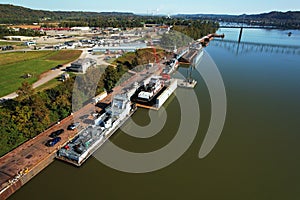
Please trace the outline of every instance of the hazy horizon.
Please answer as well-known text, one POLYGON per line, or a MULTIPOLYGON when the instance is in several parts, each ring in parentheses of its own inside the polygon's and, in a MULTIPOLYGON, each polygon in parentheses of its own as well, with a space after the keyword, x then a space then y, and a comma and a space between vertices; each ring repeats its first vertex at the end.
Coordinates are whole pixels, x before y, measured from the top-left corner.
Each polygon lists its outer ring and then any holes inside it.
POLYGON ((183 1, 175 0, 172 1, 168 0, 163 0, 155 4, 154 1, 144 1, 141 6, 141 2, 137 0, 122 1, 116 0, 107 1, 99 3, 97 0, 90 0, 88 3, 80 0, 53 0, 50 2, 29 0, 25 1, 19 0, 9 0, 1 3, 2 4, 11 4, 16 6, 20 6, 36 10, 59 11, 73 11, 96 12, 128 12, 137 14, 160 15, 192 14, 206 14, 229 15, 256 14, 267 13, 273 11, 287 12, 288 11, 300 11, 300 1, 292 0, 287 4, 285 1, 276 2, 269 0, 264 1, 254 0, 250 2, 241 2, 237 0, 229 0, 225 2, 221 0, 215 0, 213 4, 209 4, 204 1, 199 1, 187 0, 183 1))

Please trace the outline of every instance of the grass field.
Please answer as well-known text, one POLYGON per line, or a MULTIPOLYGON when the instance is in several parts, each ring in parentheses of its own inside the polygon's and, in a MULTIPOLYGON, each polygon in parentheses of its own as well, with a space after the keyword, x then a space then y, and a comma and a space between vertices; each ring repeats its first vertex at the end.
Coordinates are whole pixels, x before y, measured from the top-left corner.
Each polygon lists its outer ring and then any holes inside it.
POLYGON ((19 46, 23 44, 23 42, 14 42, 4 41, 0 41, 0 46, 12 45, 16 45, 19 46))
MULTIPOLYGON (((62 83, 61 79, 60 81, 59 78, 54 78, 56 79, 53 79, 42 85, 36 88, 35 89, 36 94, 38 92, 39 92, 49 89, 53 88, 57 86, 62 83)), ((69 77, 74 77, 77 75, 71 72, 67 73, 71 76, 69 77)))
POLYGON ((36 88, 35 87, 35 92, 40 92, 45 90, 50 89, 55 87, 61 83, 63 82, 60 81, 56 78, 57 79, 53 79, 42 85, 36 88))
POLYGON ((22 81, 27 81, 32 84, 32 83, 36 82, 41 74, 60 64, 65 64, 77 59, 80 55, 82 51, 76 50, 63 50, 61 51, 29 51, 25 53, 21 52, 6 53, 0 54, 0 68, 1 72, 0 81, 0 97, 11 93, 17 90, 21 85, 22 81), (25 74, 31 74, 33 77, 25 79, 21 77, 25 74))

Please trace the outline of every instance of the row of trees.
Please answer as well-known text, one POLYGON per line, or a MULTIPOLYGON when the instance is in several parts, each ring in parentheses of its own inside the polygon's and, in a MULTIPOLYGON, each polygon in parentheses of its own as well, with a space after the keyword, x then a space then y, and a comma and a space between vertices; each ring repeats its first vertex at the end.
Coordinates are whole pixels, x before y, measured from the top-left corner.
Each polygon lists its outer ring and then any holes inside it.
POLYGON ((175 46, 178 48, 180 47, 187 46, 192 42, 210 33, 215 33, 218 28, 218 24, 215 23, 210 21, 203 21, 198 20, 189 22, 185 25, 175 25, 172 30, 162 36, 161 42, 161 46, 165 49, 173 50, 175 46))
POLYGON ((283 29, 299 29, 300 27, 300 11, 292 11, 284 12, 272 11, 272 12, 254 15, 242 15, 231 19, 231 21, 241 23, 245 23, 249 25, 268 26, 270 26, 283 29))
POLYGON ((188 25, 176 25, 173 30, 180 32, 190 37, 195 40, 200 38, 211 33, 215 33, 218 29, 219 25, 217 22, 207 21, 198 20, 194 20, 190 22, 189 21, 188 25))
POLYGON ((0 38, 3 38, 3 36, 12 36, 10 35, 17 36, 17 35, 24 36, 41 36, 45 34, 40 32, 41 31, 37 31, 30 29, 24 29, 20 28, 19 31, 17 31, 11 28, 8 28, 4 26, 0 26, 0 38))
POLYGON ((178 18, 172 18, 157 16, 128 16, 119 15, 115 16, 101 16, 89 18, 78 18, 71 20, 65 20, 60 22, 59 26, 62 27, 83 26, 98 27, 114 27, 125 28, 142 27, 146 24, 156 24, 161 25, 193 27, 206 29, 202 31, 204 32, 210 31, 213 27, 214 29, 218 28, 218 23, 216 22, 205 20, 184 19, 178 18))
POLYGON ((84 21, 91 27, 111 27, 128 28, 141 27, 143 26, 143 22, 140 17, 136 16, 111 16, 109 17, 103 16, 95 18, 87 19, 84 21))

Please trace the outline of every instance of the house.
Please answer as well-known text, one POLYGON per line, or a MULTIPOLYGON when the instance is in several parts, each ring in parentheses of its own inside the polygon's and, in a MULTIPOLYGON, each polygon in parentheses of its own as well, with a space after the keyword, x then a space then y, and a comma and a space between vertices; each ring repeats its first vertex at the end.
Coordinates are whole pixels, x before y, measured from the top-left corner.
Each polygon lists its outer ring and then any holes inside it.
POLYGON ((96 61, 94 59, 86 58, 84 59, 80 59, 72 63, 71 62, 71 67, 67 68, 72 71, 85 73, 89 67, 95 66, 96 65, 96 61))

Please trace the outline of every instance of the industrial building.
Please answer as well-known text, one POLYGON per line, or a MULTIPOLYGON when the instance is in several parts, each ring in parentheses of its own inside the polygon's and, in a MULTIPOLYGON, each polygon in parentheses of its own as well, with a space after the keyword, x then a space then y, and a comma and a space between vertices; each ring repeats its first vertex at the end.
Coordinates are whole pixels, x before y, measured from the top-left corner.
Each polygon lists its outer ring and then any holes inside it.
POLYGON ((139 49, 147 48, 147 47, 146 43, 125 43, 127 44, 122 44, 118 46, 111 46, 95 47, 93 48, 93 52, 116 52, 120 51, 127 52, 134 52, 139 49))

